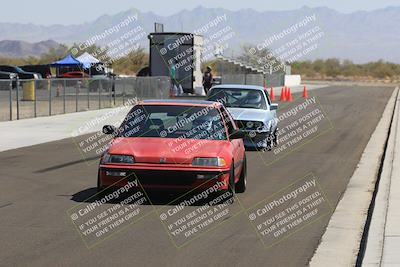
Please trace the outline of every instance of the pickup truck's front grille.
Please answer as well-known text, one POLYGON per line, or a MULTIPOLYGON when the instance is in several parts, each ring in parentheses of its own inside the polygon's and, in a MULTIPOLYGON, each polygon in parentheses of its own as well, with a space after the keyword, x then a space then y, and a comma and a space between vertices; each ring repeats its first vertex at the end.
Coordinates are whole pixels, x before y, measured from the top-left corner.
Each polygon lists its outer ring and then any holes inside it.
POLYGON ((255 130, 259 128, 259 127, 263 125, 259 122, 249 121, 241 120, 237 120, 236 123, 239 128, 239 129, 244 130, 255 130))

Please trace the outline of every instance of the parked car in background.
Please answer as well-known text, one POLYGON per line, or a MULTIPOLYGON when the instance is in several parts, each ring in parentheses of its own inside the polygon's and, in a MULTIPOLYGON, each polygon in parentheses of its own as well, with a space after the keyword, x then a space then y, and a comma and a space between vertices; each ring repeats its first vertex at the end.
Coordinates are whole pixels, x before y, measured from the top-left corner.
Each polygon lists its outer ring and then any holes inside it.
POLYGON ((271 103, 268 92, 264 87, 248 85, 230 85, 224 84, 212 87, 208 93, 207 100, 212 101, 218 101, 224 104, 232 115, 239 128, 247 133, 244 142, 246 148, 258 148, 271 150, 273 146, 276 146, 278 142, 277 131, 278 133, 278 121, 276 111, 279 104, 271 103))
POLYGON ((17 74, 19 79, 41 79, 42 77, 39 73, 27 72, 20 68, 16 66, 0 65, 0 71, 4 72, 8 72, 17 74))
POLYGON ((98 90, 100 90, 107 91, 111 89, 112 85, 110 81, 111 79, 115 79, 116 75, 110 72, 110 69, 109 69, 104 66, 100 64, 95 67, 92 67, 91 72, 91 80, 89 86, 89 90, 92 92, 98 92, 98 90))
POLYGON ((40 74, 43 78, 50 78, 51 76, 51 68, 49 64, 45 65, 29 65, 19 66, 23 71, 27 72, 31 72, 40 74))
POLYGON ((58 75, 57 78, 62 79, 67 79, 64 81, 58 81, 56 82, 66 83, 64 84, 68 87, 85 87, 87 86, 87 82, 83 82, 83 79, 88 79, 90 76, 86 73, 82 71, 70 71, 58 75))
POLYGON ((6 72, 0 71, 0 79, 3 80, 3 79, 6 80, 12 79, 17 77, 17 74, 9 72, 6 72))
POLYGON ((68 72, 60 75, 58 78, 89 78, 89 75, 84 72, 78 71, 71 71, 73 72, 68 72))
MULTIPOLYGON (((15 79, 17 76, 17 74, 8 72, 1 72, 0 70, 0 90, 8 90, 10 89, 10 85, 9 81, 10 79, 15 79)), ((14 80, 12 82, 12 88, 15 88, 16 86, 16 81, 14 80)))

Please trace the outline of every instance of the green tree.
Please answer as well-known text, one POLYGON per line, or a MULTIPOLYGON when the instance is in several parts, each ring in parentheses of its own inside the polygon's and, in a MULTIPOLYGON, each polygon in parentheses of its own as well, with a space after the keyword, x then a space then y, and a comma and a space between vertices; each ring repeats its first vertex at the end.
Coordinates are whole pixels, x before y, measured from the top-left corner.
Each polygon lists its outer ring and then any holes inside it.
POLYGON ((142 68, 148 65, 149 55, 145 52, 144 48, 139 47, 131 51, 125 56, 118 59, 114 61, 113 66, 114 71, 118 73, 131 74, 135 74, 142 68))

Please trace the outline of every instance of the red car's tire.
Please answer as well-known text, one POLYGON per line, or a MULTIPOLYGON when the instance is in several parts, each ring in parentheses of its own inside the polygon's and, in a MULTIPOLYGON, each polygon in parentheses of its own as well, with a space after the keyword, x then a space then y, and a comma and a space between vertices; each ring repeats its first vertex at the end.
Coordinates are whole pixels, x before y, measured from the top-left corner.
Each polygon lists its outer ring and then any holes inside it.
POLYGON ((229 197, 223 199, 222 198, 220 202, 212 204, 215 205, 222 204, 228 202, 233 203, 234 201, 235 186, 234 183, 234 165, 232 160, 232 165, 229 172, 228 188, 226 189, 221 190, 214 195, 214 197, 219 197, 230 192, 229 197))
POLYGON ((97 186, 97 191, 96 196, 100 198, 105 196, 108 192, 105 187, 102 187, 100 181, 100 173, 98 173, 97 186))
POLYGON ((220 193, 223 194, 227 192, 230 192, 230 195, 227 201, 231 201, 233 204, 234 200, 235 186, 234 165, 234 161, 232 161, 232 163, 229 174, 229 182, 228 189, 227 189, 220 193))
POLYGON ((101 187, 100 178, 100 171, 98 171, 97 187, 97 193, 98 193, 104 189, 104 188, 101 187))
POLYGON ((232 198, 235 191, 235 184, 234 180, 235 181, 234 167, 234 163, 232 160, 232 165, 230 170, 229 181, 229 186, 228 191, 232 193, 232 198))
POLYGON ((247 173, 247 163, 246 156, 245 154, 242 165, 243 164, 239 180, 235 185, 235 192, 237 193, 241 193, 245 192, 246 188, 247 180, 246 181, 247 173))

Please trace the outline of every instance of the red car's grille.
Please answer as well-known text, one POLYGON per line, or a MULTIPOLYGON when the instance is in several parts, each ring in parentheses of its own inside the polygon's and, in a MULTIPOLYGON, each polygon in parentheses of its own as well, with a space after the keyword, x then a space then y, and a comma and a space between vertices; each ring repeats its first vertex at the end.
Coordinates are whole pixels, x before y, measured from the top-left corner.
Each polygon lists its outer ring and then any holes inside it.
POLYGON ((161 170, 163 171, 155 170, 117 170, 113 169, 113 171, 123 171, 127 173, 128 180, 132 180, 137 177, 141 185, 145 186, 148 185, 168 185, 172 186, 174 185, 189 186, 195 183, 195 181, 199 179, 198 177, 202 175, 207 177, 204 181, 216 178, 222 174, 221 172, 203 172, 181 171, 169 171, 161 170))
POLYGON ((130 176, 132 179, 135 175, 139 180, 142 185, 189 185, 193 184, 196 178, 193 173, 164 171, 134 171, 134 175, 130 176))

